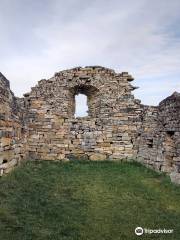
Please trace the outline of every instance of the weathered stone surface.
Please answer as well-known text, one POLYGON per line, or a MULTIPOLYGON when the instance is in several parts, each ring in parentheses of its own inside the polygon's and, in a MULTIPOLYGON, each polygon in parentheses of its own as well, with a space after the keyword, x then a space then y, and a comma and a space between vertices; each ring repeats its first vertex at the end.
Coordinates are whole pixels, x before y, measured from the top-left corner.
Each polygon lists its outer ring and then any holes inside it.
POLYGON ((142 126, 141 130, 138 135, 137 142, 139 148, 138 153, 138 157, 145 163, 149 166, 153 166, 157 170, 169 173, 173 172, 175 168, 178 174, 179 159, 180 155, 180 94, 176 92, 161 102, 158 107, 145 107, 144 112, 142 116, 142 126))
POLYGON ((171 181, 176 184, 180 184, 180 173, 174 172, 173 171, 170 175, 171 181))
POLYGON ((18 162, 20 162, 25 156, 26 146, 24 136, 24 128, 22 122, 21 114, 20 110, 20 106, 18 106, 18 100, 10 90, 9 82, 0 72, 0 175, 1 175, 8 172, 12 170, 14 166, 16 166, 18 162))
POLYGON ((2 137, 1 140, 1 147, 4 147, 12 145, 11 144, 12 139, 10 138, 2 137))
POLYGON ((5 170, 13 167, 16 165, 17 165, 17 159, 14 159, 6 163, 2 164, 1 164, 0 168, 5 170))
POLYGON ((99 161, 106 160, 107 156, 105 154, 95 153, 96 154, 92 154, 90 157, 90 160, 95 161, 99 161))
POLYGON ((133 78, 127 72, 117 73, 110 69, 98 66, 89 66, 84 68, 79 67, 58 72, 51 78, 47 80, 43 79, 22 98, 16 98, 10 89, 9 81, 0 73, 0 165, 1 175, 10 170, 23 159, 44 160, 58 160, 60 161, 70 159, 89 160, 103 160, 108 159, 112 160, 123 159, 129 160, 133 159, 142 162, 148 166, 157 170, 169 173, 176 172, 176 179, 179 171, 180 157, 180 94, 176 93, 164 100, 156 107, 142 105, 139 100, 135 99, 131 91, 137 88, 131 85, 133 78), (87 94, 88 104, 88 117, 79 118, 75 118, 75 95, 79 93, 87 94), (5 170, 3 166, 8 166, 5 170))

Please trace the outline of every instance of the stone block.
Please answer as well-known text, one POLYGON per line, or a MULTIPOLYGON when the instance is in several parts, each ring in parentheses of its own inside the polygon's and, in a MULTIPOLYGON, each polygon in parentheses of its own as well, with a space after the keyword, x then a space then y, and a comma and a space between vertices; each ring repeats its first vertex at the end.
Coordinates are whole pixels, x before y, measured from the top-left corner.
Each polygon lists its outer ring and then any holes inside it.
POLYGON ((0 140, 1 146, 4 147, 11 145, 12 141, 12 138, 10 138, 2 137, 0 140))
POLYGON ((90 160, 95 161, 99 161, 106 160, 107 159, 107 155, 99 153, 95 153, 90 156, 90 160))
POLYGON ((180 184, 180 173, 172 172, 170 175, 171 181, 176 184, 180 184))
POLYGON ((14 167, 16 164, 17 166, 17 159, 14 159, 6 163, 0 165, 0 169, 2 169, 6 170, 6 169, 14 167))

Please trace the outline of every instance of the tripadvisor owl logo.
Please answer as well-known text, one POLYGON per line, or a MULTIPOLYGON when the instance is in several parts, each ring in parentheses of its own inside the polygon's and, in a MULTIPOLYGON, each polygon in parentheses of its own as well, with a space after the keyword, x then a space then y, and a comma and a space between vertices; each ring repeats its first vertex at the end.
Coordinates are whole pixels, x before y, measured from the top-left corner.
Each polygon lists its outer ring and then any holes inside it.
POLYGON ((135 230, 135 234, 138 236, 140 236, 144 234, 171 234, 175 231, 172 229, 164 229, 166 228, 160 229, 161 228, 157 229, 151 229, 147 228, 149 229, 145 228, 144 229, 141 227, 136 227, 135 230))
POLYGON ((142 227, 138 227, 135 229, 135 233, 138 237, 139 236, 143 235, 143 228, 142 227))

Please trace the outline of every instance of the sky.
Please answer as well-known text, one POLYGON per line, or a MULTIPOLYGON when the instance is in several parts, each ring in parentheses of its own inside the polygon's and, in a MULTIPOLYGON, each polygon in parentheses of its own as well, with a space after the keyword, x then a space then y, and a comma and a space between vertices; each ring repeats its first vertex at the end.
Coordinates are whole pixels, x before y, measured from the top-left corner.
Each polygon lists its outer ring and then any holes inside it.
POLYGON ((30 91, 31 87, 35 86, 40 79, 49 78, 56 72, 78 66, 99 65, 113 69, 117 72, 127 71, 135 78, 134 85, 140 88, 134 91, 135 97, 141 100, 142 104, 155 105, 175 91, 180 91, 180 0, 110 0, 65 0, 0 0, 0 71, 10 80, 11 88, 17 96, 21 97, 25 93, 30 91))

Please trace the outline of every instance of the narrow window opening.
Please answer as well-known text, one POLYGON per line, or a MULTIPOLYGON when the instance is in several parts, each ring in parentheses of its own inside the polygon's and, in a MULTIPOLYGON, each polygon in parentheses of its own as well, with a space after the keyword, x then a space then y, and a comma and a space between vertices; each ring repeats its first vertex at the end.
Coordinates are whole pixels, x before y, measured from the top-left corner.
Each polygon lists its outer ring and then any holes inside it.
POLYGON ((148 148, 153 148, 153 139, 149 139, 148 138, 147 143, 148 148))
POLYGON ((167 136, 168 134, 170 138, 171 137, 174 136, 175 132, 173 131, 167 131, 167 136))
POLYGON ((84 117, 88 116, 88 109, 87 100, 87 96, 83 94, 77 94, 75 97, 75 115, 76 119, 78 117, 84 117))

